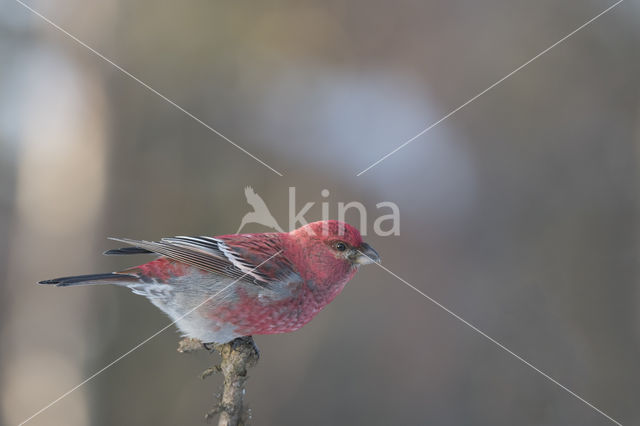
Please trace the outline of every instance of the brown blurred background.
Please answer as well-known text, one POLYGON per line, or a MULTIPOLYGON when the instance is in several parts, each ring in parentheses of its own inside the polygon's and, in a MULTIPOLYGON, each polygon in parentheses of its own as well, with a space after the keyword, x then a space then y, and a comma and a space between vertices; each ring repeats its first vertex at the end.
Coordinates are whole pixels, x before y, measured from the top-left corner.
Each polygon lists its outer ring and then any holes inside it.
MULTIPOLYGON (((36 281, 57 276, 116 270, 147 259, 104 257, 99 253, 114 246, 106 236, 156 239, 165 236, 233 233, 249 208, 242 189, 251 184, 285 227, 288 215, 288 186, 297 187, 298 208, 308 201, 316 202, 307 219, 320 219, 321 189, 330 189, 331 216, 335 218, 337 201, 361 201, 370 213, 368 241, 382 254, 384 265, 512 349, 627 426, 640 423, 640 324, 638 287, 640 123, 640 7, 637 1, 625 2, 360 178, 355 174, 613 3, 604 1, 333 1, 219 2, 31 0, 30 5, 284 174, 279 177, 39 18, 13 0, 0 1, 0 424, 17 424, 170 321, 143 298, 109 285, 65 289, 36 286, 36 281), (376 237, 371 230, 380 201, 394 201, 401 209, 401 236, 376 237)), ((374 265, 363 269, 336 300, 303 330, 287 335, 257 336, 263 359, 252 372, 247 395, 255 425, 343 424, 392 425, 606 425, 610 422, 374 265)), ((210 355, 179 356, 175 349, 179 336, 172 327, 34 419, 29 425, 199 425, 218 389, 220 377, 201 382, 197 374, 216 360, 210 355)), ((268 230, 252 224, 245 232, 268 230)))

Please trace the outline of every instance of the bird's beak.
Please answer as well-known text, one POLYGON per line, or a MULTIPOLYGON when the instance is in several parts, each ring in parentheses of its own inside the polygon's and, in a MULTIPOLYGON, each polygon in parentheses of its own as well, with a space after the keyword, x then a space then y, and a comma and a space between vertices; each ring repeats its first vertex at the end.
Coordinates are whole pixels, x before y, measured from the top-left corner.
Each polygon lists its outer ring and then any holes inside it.
POLYGON ((356 264, 362 265, 374 263, 380 263, 381 261, 380 257, 376 250, 366 243, 362 243, 358 249, 355 257, 352 261, 356 264))

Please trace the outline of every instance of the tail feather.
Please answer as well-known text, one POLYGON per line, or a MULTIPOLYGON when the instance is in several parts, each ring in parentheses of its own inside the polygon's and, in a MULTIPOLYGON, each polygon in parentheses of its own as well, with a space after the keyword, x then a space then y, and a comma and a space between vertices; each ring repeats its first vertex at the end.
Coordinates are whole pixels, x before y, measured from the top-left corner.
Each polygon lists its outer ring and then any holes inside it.
POLYGON ((138 276, 130 274, 114 273, 103 273, 99 274, 93 274, 73 276, 63 277, 40 281, 39 284, 54 285, 61 287, 67 286, 84 285, 106 284, 127 281, 138 281, 138 276))
POLYGON ((123 248, 115 249, 111 249, 104 252, 105 255, 119 255, 140 254, 150 254, 154 252, 148 250, 137 247, 125 247, 123 248))

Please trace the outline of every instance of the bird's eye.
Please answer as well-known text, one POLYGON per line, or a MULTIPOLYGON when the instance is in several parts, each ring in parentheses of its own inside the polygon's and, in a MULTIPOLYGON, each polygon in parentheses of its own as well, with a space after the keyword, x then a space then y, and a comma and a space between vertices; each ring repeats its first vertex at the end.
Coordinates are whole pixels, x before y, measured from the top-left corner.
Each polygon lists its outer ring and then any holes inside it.
POLYGON ((345 243, 341 242, 337 242, 335 245, 336 250, 341 251, 341 252, 346 250, 347 247, 345 243))

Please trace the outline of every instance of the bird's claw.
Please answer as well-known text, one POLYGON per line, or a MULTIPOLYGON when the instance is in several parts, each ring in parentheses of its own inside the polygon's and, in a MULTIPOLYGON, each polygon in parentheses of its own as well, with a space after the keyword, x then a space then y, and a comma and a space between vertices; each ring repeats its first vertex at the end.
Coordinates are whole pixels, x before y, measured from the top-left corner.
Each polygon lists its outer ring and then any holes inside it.
POLYGON ((257 362, 260 357, 260 352, 255 342, 251 336, 240 337, 235 339, 230 343, 231 349, 235 351, 244 346, 250 346, 252 351, 251 358, 253 358, 253 362, 257 362))

